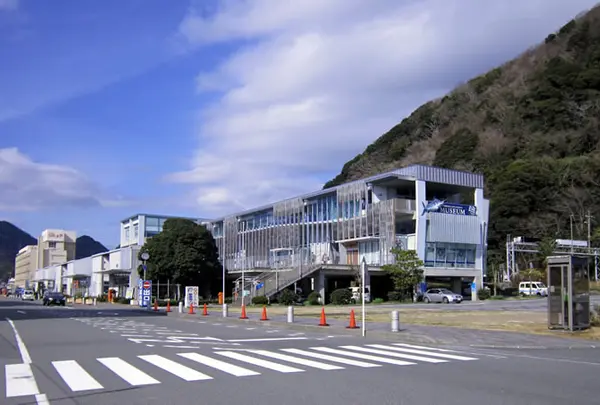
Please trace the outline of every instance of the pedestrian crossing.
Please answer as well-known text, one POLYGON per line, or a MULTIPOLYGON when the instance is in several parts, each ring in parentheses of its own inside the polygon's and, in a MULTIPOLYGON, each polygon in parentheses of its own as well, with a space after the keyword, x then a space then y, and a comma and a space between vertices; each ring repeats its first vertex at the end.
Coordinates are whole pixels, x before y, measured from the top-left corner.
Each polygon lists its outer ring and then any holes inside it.
MULTIPOLYGON (((413 366, 421 364, 437 365, 442 363, 475 361, 477 357, 452 350, 399 343, 344 345, 331 347, 325 346, 317 346, 304 348, 285 348, 268 350, 258 349, 215 349, 205 354, 190 352, 139 355, 126 360, 119 357, 102 357, 94 359, 53 361, 44 374, 50 373, 53 380, 64 384, 63 389, 72 393, 93 392, 164 384, 174 380, 189 382, 203 382, 225 378, 238 377, 267 376, 271 373, 292 374, 314 371, 341 371, 352 367, 365 368, 375 368, 387 366, 413 366)), ((15 390, 10 383, 13 379, 19 378, 19 365, 7 365, 5 370, 6 382, 6 396, 11 397, 27 395, 31 389, 15 390)), ((45 370, 44 365, 36 365, 35 369, 45 370)))

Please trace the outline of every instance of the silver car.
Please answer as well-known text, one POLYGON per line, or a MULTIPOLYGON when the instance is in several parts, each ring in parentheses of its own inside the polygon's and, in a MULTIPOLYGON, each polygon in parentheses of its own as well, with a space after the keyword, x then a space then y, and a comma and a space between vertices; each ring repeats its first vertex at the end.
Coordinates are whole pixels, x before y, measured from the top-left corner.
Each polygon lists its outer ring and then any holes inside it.
POLYGON ((432 303, 430 302, 439 303, 448 303, 452 302, 457 303, 461 303, 463 300, 463 296, 455 293, 448 289, 440 288, 428 289, 422 298, 425 303, 432 303))

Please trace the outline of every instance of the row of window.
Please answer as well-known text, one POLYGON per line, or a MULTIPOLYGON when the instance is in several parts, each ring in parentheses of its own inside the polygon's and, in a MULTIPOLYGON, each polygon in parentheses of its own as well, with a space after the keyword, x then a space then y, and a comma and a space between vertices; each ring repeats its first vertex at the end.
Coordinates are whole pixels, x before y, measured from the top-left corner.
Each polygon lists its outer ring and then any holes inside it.
POLYGON ((460 268, 474 268, 477 248, 477 245, 452 243, 432 242, 428 242, 426 246, 425 259, 425 267, 436 267, 449 268, 453 267, 460 268))
MULTIPOLYGON (((253 230, 262 229, 270 226, 319 222, 331 220, 352 218, 360 216, 367 205, 365 200, 355 201, 347 201, 339 205, 335 196, 329 196, 308 202, 304 210, 304 215, 297 213, 284 216, 274 216, 272 212, 266 212, 260 213, 240 221, 240 230, 253 230)), ((218 224, 213 231, 215 237, 222 236, 222 224, 218 224)))

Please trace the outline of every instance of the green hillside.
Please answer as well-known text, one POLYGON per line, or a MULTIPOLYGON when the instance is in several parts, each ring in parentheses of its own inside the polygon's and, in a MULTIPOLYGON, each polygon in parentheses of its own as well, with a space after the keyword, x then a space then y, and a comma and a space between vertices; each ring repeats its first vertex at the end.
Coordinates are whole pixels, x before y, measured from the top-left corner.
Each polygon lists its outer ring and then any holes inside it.
POLYGON ((461 86, 442 98, 425 104, 366 148, 364 152, 345 164, 340 174, 326 184, 325 188, 414 162, 483 173, 486 177, 486 196, 491 199, 490 238, 490 259, 500 261, 507 234, 535 237, 552 236, 570 238, 570 216, 573 215, 575 238, 587 239, 586 215, 588 210, 596 217, 594 225, 600 221, 600 18, 600 7, 596 7, 580 18, 570 21, 538 46, 527 51, 519 57, 461 86))

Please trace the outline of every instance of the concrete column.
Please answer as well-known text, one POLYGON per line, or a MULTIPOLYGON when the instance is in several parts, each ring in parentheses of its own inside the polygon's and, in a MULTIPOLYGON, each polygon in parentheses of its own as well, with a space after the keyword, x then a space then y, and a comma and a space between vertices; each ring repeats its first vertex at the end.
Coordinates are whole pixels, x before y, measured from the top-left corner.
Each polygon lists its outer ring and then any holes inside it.
POLYGON ((321 303, 324 304, 326 300, 325 299, 326 290, 325 289, 325 277, 324 272, 321 270, 316 273, 316 275, 314 284, 315 286, 315 291, 318 292, 321 298, 321 303))
POLYGON ((477 291, 483 286, 481 277, 474 277, 472 282, 474 282, 476 287, 475 289, 471 289, 471 299, 473 302, 478 301, 478 296, 477 291))
POLYGON ((458 277, 454 277, 456 278, 452 278, 451 282, 452 282, 451 290, 455 293, 461 294, 462 296, 462 279, 458 277))
POLYGON ((426 242, 426 227, 427 215, 422 215, 423 209, 423 204, 427 204, 426 195, 426 183, 418 179, 415 183, 415 201, 416 205, 415 218, 416 242, 416 251, 420 259, 424 261, 425 260, 426 242))

